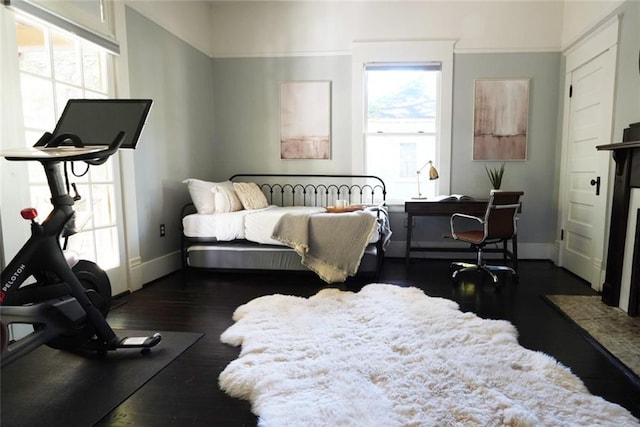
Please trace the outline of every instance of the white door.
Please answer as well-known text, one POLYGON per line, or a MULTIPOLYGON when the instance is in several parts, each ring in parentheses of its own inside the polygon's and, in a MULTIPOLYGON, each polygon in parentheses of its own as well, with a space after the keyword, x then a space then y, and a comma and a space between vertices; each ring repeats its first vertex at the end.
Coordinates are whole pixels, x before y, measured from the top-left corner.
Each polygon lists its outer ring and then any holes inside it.
POLYGON ((616 52, 614 45, 586 61, 568 72, 569 90, 571 94, 568 103, 564 145, 564 164, 561 187, 563 191, 561 202, 562 239, 560 249, 560 264, 575 274, 589 282, 595 290, 601 289, 606 244, 605 237, 608 226, 606 206, 610 159, 609 152, 598 151, 595 146, 611 143, 616 52))

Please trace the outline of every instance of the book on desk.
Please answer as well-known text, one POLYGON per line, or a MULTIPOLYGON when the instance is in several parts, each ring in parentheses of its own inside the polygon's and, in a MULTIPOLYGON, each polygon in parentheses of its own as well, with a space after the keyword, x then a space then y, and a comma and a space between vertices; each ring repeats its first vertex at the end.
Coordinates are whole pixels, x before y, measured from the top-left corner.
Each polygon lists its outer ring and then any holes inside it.
POLYGON ((426 199, 429 201, 441 202, 458 201, 470 201, 475 200, 473 197, 465 195, 459 194, 453 194, 449 195, 441 195, 428 198, 426 199))

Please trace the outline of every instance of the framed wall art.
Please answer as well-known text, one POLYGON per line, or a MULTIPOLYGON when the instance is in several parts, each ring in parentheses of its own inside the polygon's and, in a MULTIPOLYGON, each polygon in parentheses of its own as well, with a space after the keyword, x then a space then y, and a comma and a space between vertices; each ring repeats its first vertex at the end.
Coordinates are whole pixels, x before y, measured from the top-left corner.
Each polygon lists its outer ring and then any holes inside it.
POLYGON ((479 79, 475 81, 474 96, 473 158, 473 160, 527 160, 527 145, 529 102, 529 79, 479 79))
POLYGON ((331 81, 298 81, 296 82, 282 82, 280 88, 280 131, 281 159, 330 159, 331 153, 331 81))

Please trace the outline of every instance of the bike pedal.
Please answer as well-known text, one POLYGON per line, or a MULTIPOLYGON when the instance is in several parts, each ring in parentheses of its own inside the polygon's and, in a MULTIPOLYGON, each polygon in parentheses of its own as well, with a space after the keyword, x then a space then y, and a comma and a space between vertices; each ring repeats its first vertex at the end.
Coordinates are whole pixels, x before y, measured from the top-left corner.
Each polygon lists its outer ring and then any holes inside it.
POLYGON ((120 348, 149 348, 153 347, 158 344, 161 340, 161 334, 156 333, 151 336, 141 337, 126 337, 121 339, 117 347, 120 348))

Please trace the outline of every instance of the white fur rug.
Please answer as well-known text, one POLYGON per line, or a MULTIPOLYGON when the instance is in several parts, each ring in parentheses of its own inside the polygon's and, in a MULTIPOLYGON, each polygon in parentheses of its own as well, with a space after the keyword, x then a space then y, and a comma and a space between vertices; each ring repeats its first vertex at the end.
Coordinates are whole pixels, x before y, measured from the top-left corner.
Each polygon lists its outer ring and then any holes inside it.
POLYGON ((426 296, 420 289, 381 284, 370 284, 357 293, 326 289, 307 299, 293 296, 274 295, 258 298, 238 308, 234 315, 235 323, 221 335, 222 342, 242 348, 239 358, 231 362, 219 376, 220 387, 231 396, 249 400, 261 426, 548 426, 637 425, 638 421, 625 409, 589 393, 579 379, 550 356, 522 348, 517 341, 517 332, 510 322, 482 319, 471 313, 462 313, 454 301, 426 296))

